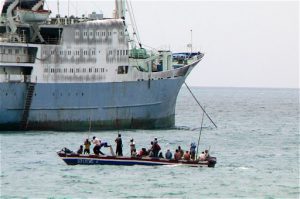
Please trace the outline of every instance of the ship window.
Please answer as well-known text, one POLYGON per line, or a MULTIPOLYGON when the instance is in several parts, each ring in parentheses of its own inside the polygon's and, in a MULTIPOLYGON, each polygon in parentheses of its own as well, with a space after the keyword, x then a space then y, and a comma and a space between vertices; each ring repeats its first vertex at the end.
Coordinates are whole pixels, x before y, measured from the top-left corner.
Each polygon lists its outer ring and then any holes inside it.
POLYGON ((67 68, 64 68, 64 73, 67 73, 67 68))
POLYGON ((83 34, 83 38, 86 39, 87 39, 88 34, 87 31, 84 31, 83 34))
POLYGON ((89 32, 89 38, 92 39, 93 37, 93 31, 91 29, 89 32))
POLYGON ((75 35, 75 39, 79 39, 80 35, 80 31, 78 30, 76 30, 75 35))
POLYGON ((68 54, 69 55, 71 55, 71 51, 69 49, 68 54))
POLYGON ((77 68, 76 71, 76 73, 79 73, 79 68, 77 68))
POLYGON ((119 50, 117 50, 117 56, 119 56, 119 50))
POLYGON ((15 49, 15 54, 19 54, 19 49, 15 49))
POLYGON ((127 74, 128 72, 128 66, 119 66, 118 69, 118 74, 127 74))
POLYGON ((8 54, 12 54, 12 49, 8 49, 8 54))
POLYGON ((125 55, 125 50, 123 50, 123 55, 125 55))
POLYGON ((92 72, 92 68, 89 68, 89 72, 91 73, 92 72))
POLYGON ((86 71, 86 68, 83 68, 83 73, 87 72, 86 71))
POLYGON ((27 54, 27 49, 24 48, 23 51, 24 54, 27 54))

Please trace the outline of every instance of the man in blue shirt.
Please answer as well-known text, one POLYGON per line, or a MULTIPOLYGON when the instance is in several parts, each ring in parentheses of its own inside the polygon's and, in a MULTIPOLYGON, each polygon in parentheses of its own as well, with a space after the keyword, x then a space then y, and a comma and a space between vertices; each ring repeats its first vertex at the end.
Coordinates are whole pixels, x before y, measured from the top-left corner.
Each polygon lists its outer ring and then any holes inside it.
POLYGON ((172 160, 172 154, 168 148, 167 151, 165 155, 165 158, 170 160, 171 158, 172 160))

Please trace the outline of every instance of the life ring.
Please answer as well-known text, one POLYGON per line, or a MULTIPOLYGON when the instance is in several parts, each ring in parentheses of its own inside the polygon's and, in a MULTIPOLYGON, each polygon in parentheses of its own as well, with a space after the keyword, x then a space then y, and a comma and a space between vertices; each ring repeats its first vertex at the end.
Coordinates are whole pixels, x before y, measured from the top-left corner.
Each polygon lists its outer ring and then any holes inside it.
POLYGON ((16 60, 17 63, 21 62, 20 61, 20 57, 17 57, 16 60))

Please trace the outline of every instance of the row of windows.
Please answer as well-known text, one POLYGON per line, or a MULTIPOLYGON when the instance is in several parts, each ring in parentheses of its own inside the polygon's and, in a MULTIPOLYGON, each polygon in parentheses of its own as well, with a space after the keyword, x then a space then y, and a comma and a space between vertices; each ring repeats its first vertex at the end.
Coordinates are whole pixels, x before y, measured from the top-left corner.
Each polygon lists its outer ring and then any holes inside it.
MULTIPOLYGON (((76 30, 75 33, 75 38, 79 40, 81 33, 83 37, 83 39, 88 39, 86 38, 93 39, 95 36, 95 38, 106 37, 106 36, 110 37, 112 36, 112 32, 100 31, 99 30, 95 32, 93 31, 95 30, 91 30, 87 31, 87 30, 81 32, 80 30, 76 30)), ((123 35, 123 33, 121 30, 120 35, 123 35)), ((114 32, 114 34, 117 34, 117 32, 114 32)))
POLYGON ((105 69, 103 68, 81 68, 83 69, 79 68, 68 68, 70 69, 64 68, 65 69, 57 68, 45 68, 44 71, 44 73, 73 73, 71 74, 76 73, 102 73, 107 72, 107 69, 105 72, 105 69))
MULTIPOLYGON (((64 50, 60 51, 59 50, 59 55, 72 55, 72 54, 76 56, 83 55, 96 55, 96 54, 95 50, 73 50, 75 51, 69 50, 62 51, 64 50)), ((116 50, 117 57, 118 56, 124 56, 129 54, 129 51, 127 50, 116 50)), ((54 55, 56 52, 55 50, 51 50, 50 53, 50 55, 54 55)), ((109 50, 108 53, 108 55, 113 55, 113 50, 109 50)), ((49 52, 45 50, 46 51, 42 51, 44 52, 42 53, 46 55, 49 52)), ((99 52, 100 54, 100 51, 99 52)))
POLYGON ((7 49, 1 48, 0 50, 0 54, 27 54, 27 49, 23 48, 24 49, 7 49))
MULTIPOLYGON (((69 50, 64 50, 66 51, 61 50, 60 52, 59 50, 59 55, 72 55, 73 52, 73 55, 94 55, 96 54, 95 50, 73 50, 75 51, 69 50)), ((57 51, 53 50, 51 50, 50 53, 50 55, 52 55, 56 54, 57 51)), ((43 50, 43 54, 46 54, 44 55, 48 54, 48 52, 46 49, 44 52, 43 50)), ((100 51, 99 52, 100 54, 100 51)))

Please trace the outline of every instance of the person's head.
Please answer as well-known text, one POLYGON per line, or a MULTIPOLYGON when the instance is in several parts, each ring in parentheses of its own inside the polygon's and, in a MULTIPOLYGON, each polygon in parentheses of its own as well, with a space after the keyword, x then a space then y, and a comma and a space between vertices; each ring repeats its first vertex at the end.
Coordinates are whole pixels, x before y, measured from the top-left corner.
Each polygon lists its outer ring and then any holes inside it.
POLYGON ((134 140, 135 139, 131 138, 130 142, 133 142, 134 140))
POLYGON ((121 134, 118 134, 118 137, 121 137, 121 134))
POLYGON ((177 148, 175 152, 178 153, 179 151, 177 148))
POLYGON ((151 145, 153 145, 153 141, 151 141, 151 145))
POLYGON ((97 137, 93 136, 93 140, 97 137))
POLYGON ((88 140, 90 139, 86 139, 86 142, 90 141, 88 140))
POLYGON ((167 149, 167 152, 170 152, 170 149, 167 149))
POLYGON ((83 148, 83 145, 80 145, 80 148, 83 148))
POLYGON ((155 137, 154 140, 157 141, 157 137, 155 137))
POLYGON ((186 153, 189 153, 187 150, 186 153))
POLYGON ((204 154, 204 151, 202 151, 202 154, 204 154))
POLYGON ((205 153, 208 153, 208 150, 205 150, 205 153))
POLYGON ((178 149, 181 150, 181 146, 178 146, 178 149))

